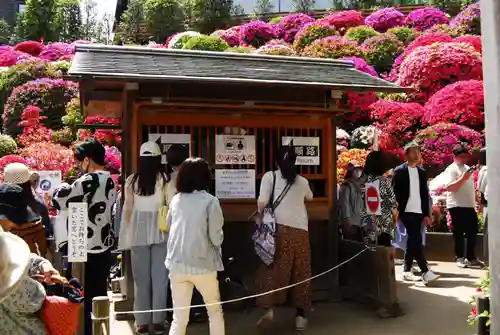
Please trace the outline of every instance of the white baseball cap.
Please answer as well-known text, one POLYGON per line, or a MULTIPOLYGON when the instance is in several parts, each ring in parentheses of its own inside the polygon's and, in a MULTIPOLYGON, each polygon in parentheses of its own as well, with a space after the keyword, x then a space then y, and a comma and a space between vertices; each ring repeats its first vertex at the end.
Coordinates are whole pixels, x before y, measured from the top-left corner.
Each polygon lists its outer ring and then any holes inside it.
POLYGON ((159 146, 156 142, 149 141, 144 143, 143 143, 140 148, 140 156, 144 157, 159 156, 161 155, 161 150, 159 146))
POLYGON ((23 239, 11 233, 4 232, 0 232, 0 260, 1 258, 0 267, 0 302, 11 294, 16 289, 17 285, 27 273, 28 269, 30 255, 30 251, 29 247, 23 239))
POLYGON ((31 173, 29 169, 25 164, 21 163, 11 163, 4 167, 4 182, 8 183, 19 184, 23 184, 29 181, 31 176, 31 173))

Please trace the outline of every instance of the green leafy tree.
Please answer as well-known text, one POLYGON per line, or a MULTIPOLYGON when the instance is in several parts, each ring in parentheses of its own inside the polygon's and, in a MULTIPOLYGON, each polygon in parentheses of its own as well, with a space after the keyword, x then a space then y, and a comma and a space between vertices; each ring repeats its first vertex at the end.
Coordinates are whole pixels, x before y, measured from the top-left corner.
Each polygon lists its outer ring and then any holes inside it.
POLYGON ((5 21, 6 20, 0 19, 0 45, 3 44, 8 44, 10 40, 11 34, 11 29, 10 25, 5 21))
POLYGON ((59 40, 66 41, 73 41, 77 40, 81 38, 82 24, 82 16, 80 4, 78 0, 57 0, 56 4, 55 15, 55 19, 54 21, 57 34, 59 36, 59 40))
POLYGON ((82 14, 81 38, 85 40, 92 41, 96 39, 97 32, 96 31, 98 27, 97 12, 97 3, 93 0, 84 0, 81 7, 82 9, 81 16, 82 14))
POLYGON ((26 40, 34 40, 38 41, 42 39, 45 41, 57 41, 57 35, 53 25, 55 17, 55 0, 27 0, 25 6, 25 10, 22 16, 22 19, 24 28, 22 32, 25 36, 21 36, 26 40))
POLYGON ((191 20, 190 25, 193 29, 202 33, 210 33, 216 30, 226 28, 232 24, 231 16, 234 5, 233 0, 190 0, 188 4, 191 20))
POLYGON ((141 0, 131 0, 128 5, 126 10, 121 17, 119 26, 122 37, 125 42, 131 44, 140 44, 144 42, 141 36, 142 34, 141 25, 144 21, 144 12, 143 5, 141 0))
POLYGON ((270 13, 272 13, 274 6, 272 2, 272 0, 257 0, 253 11, 256 17, 261 20, 268 21, 270 13))
POLYGON ((293 5, 295 12, 306 13, 310 13, 314 11, 315 0, 293 0, 293 5))
POLYGON ((177 32, 184 31, 185 29, 185 23, 186 17, 183 6, 181 5, 179 1, 171 0, 146 0, 144 4, 144 15, 147 22, 149 31, 156 42, 164 43, 168 37, 177 32))

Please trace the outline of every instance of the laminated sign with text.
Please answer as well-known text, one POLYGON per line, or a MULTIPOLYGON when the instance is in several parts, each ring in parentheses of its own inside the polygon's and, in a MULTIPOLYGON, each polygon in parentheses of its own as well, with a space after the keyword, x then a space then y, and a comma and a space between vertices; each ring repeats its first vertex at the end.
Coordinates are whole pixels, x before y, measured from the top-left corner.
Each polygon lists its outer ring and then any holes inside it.
POLYGON ((320 165, 320 137, 282 137, 282 146, 289 146, 293 147, 295 152, 297 156, 296 165, 320 165))
POLYGON ((88 203, 70 203, 68 210, 68 226, 69 230, 68 235, 68 262, 87 262, 87 238, 88 216, 88 203))

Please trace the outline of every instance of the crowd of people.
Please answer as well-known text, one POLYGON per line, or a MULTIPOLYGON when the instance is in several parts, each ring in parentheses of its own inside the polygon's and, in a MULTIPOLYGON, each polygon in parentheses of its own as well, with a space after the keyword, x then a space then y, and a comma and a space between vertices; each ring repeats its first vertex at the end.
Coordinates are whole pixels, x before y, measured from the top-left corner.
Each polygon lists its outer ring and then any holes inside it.
MULTIPOLYGON (((88 252, 84 279, 86 301, 107 294, 113 247, 130 251, 134 285, 135 334, 165 334, 170 316, 165 312, 146 312, 150 310, 166 310, 171 296, 174 310, 169 335, 184 335, 190 319, 189 309, 182 308, 192 304, 193 290, 206 305, 211 335, 224 335, 225 329, 218 274, 224 267, 222 253, 224 216, 219 200, 210 194, 212 175, 209 163, 203 159, 183 157, 183 150, 175 150, 175 146, 166 152, 168 165, 162 164, 162 152, 155 142, 142 143, 137 171, 128 177, 120 191, 109 173, 104 168, 105 148, 93 138, 76 145, 75 156, 84 174, 70 185, 64 183, 50 196, 44 196, 38 189, 39 177, 21 163, 8 164, 4 170, 4 181, 0 186, 0 223, 3 231, 0 235, 0 251, 5 261, 0 266, 0 333, 26 335, 48 334, 40 314, 46 295, 44 284, 62 277, 44 256, 47 250, 47 239, 53 233, 48 212, 49 207, 66 212, 71 202, 86 202, 88 206, 88 252), (12 235, 24 239, 22 243, 12 235)), ((374 151, 369 154, 364 166, 354 161, 349 163, 344 182, 340 187, 338 203, 340 225, 343 238, 388 247, 393 245, 398 225, 406 230, 403 280, 430 283, 440 278, 429 267, 424 255, 422 229, 431 219, 432 198, 418 145, 410 142, 405 148, 406 162, 391 171, 383 152, 374 151), (367 183, 378 183, 381 212, 375 215, 367 211, 367 183), (423 276, 417 278, 413 269, 415 259, 423 276)), ((271 264, 262 263, 256 274, 257 293, 264 293, 311 277, 310 248, 306 202, 314 197, 309 182, 297 173, 295 164, 297 156, 292 147, 281 147, 275 158, 277 169, 263 174, 257 205, 257 217, 271 210, 276 227, 271 264)), ((463 267, 477 264, 475 243, 478 227, 474 186, 471 177, 474 170, 465 164, 471 158, 467 148, 459 143, 453 150, 455 161, 444 172, 449 178, 443 189, 447 193, 446 205, 452 218, 457 264, 463 267)), ((307 283, 292 287, 292 303, 296 309, 295 326, 298 331, 306 329, 311 303, 311 285, 307 283)), ((257 325, 262 328, 274 320, 274 307, 286 301, 286 290, 259 297, 256 302, 263 310, 257 325)), ((483 166, 478 181, 483 206, 487 205, 487 171, 483 166)), ((92 335, 91 304, 85 305, 85 334, 92 335)), ((72 278, 70 269, 64 276, 72 278)), ((485 164, 484 150, 481 163, 485 164)))

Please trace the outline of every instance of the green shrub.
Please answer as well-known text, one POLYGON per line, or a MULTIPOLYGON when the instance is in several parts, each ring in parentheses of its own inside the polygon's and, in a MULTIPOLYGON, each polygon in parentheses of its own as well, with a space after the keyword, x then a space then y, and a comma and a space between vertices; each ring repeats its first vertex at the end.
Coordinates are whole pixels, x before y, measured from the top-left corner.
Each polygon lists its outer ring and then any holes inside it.
POLYGON ((51 141, 56 144, 59 144, 65 146, 70 146, 75 139, 75 134, 72 129, 68 127, 64 127, 63 129, 57 130, 51 132, 51 141))
POLYGON ((274 24, 278 24, 282 21, 283 17, 281 16, 277 16, 279 17, 274 17, 269 20, 269 23, 274 24))
POLYGON ((190 50, 196 50, 213 51, 222 52, 228 49, 229 45, 223 40, 217 36, 209 36, 204 35, 200 36, 196 36, 191 38, 184 44, 183 49, 190 50))
POLYGON ((2 19, 0 19, 0 45, 9 43, 12 32, 12 29, 6 21, 2 19))
POLYGON ((362 57, 363 53, 359 48, 357 42, 338 36, 331 36, 325 38, 319 39, 315 41, 304 49, 302 53, 303 56, 317 58, 327 58, 340 59, 344 57, 348 57, 353 56, 362 57))
POLYGON ((80 99, 78 98, 73 98, 67 105, 66 107, 65 114, 62 118, 62 122, 64 125, 70 127, 68 128, 76 129, 75 125, 83 123, 84 119, 81 109, 80 99))
POLYGON ((330 36, 338 35, 338 33, 334 27, 326 23, 319 21, 313 23, 305 26, 301 28, 295 37, 294 45, 294 49, 298 52, 302 51, 305 47, 309 45, 316 40, 330 36))
POLYGON ((244 47, 238 46, 240 47, 231 47, 226 50, 226 52, 239 53, 250 53, 256 50, 254 49, 256 48, 248 47, 244 47))
POLYGON ((177 32, 184 30, 185 14, 181 4, 179 1, 169 0, 146 0, 144 3, 144 14, 149 27, 149 31, 156 42, 164 43, 168 37, 177 32))
POLYGON ((379 73, 384 73, 390 71, 396 57, 404 51, 404 45, 394 34, 388 33, 383 34, 370 38, 361 45, 361 49, 365 56, 367 63, 375 67, 376 71, 379 73))
POLYGON ((254 52, 257 54, 263 54, 279 56, 296 56, 296 54, 293 48, 289 46, 276 44, 277 45, 265 45, 259 48, 254 52))
POLYGON ((379 99, 382 100, 389 100, 399 102, 408 102, 410 101, 410 97, 405 93, 391 93, 381 92, 376 94, 379 99))
POLYGON ((42 121, 46 126, 53 129, 57 129, 61 127, 61 119, 65 114, 65 109, 68 102, 78 95, 78 88, 77 84, 59 79, 52 79, 44 78, 37 80, 31 81, 17 87, 13 90, 6 103, 2 117, 4 122, 3 127, 5 133, 12 136, 19 134, 21 130, 18 126, 22 112, 30 105, 38 107, 42 110, 41 116, 47 117, 42 121))
POLYGON ((6 70, 0 73, 0 111, 3 111, 5 102, 15 87, 22 85, 30 81, 40 78, 60 78, 63 72, 58 70, 56 67, 50 63, 37 60, 30 60, 14 66, 10 67, 6 70))
POLYGON ((369 38, 380 35, 374 28, 367 26, 359 26, 357 27, 353 27, 348 29, 345 35, 346 37, 359 43, 360 44, 362 43, 369 38))
POLYGON ((398 39, 400 41, 406 46, 414 40, 420 34, 415 29, 407 27, 393 27, 395 28, 391 28, 386 32, 394 34, 398 39))
POLYGON ((17 150, 17 144, 15 140, 10 136, 2 134, 0 134, 0 158, 7 155, 14 154, 17 150))

